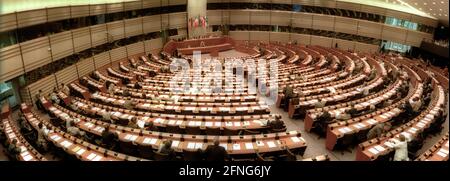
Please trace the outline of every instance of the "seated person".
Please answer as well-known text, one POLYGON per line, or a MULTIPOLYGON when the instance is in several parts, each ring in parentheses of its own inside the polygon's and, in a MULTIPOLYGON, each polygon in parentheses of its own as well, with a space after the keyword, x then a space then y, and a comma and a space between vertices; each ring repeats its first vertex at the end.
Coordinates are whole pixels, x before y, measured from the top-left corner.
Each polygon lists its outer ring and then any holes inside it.
POLYGON ((139 82, 137 82, 134 84, 134 88, 137 89, 142 89, 142 87, 139 82))
POLYGON ((72 109, 74 112, 78 112, 78 108, 75 101, 73 100, 72 100, 69 106, 71 110, 72 109))
POLYGON ((102 114, 102 120, 108 123, 114 123, 114 122, 111 117, 111 113, 108 111, 104 111, 102 114))
POLYGON ((376 105, 372 104, 371 103, 368 107, 368 109, 366 113, 367 114, 369 114, 376 111, 376 105))
POLYGON ((366 81, 369 81, 375 78, 376 76, 376 69, 372 69, 369 75, 366 79, 366 81))
POLYGON ((115 88, 115 84, 113 83, 109 83, 108 88, 108 93, 113 95, 114 93, 115 88))
POLYGON ((61 83, 61 90, 64 94, 69 95, 70 95, 70 90, 68 86, 63 83, 61 83))
POLYGON ((350 109, 346 111, 352 118, 355 117, 359 116, 359 112, 356 108, 355 105, 352 105, 350 109))
POLYGON ((350 111, 348 109, 347 111, 341 112, 337 114, 336 114, 335 118, 338 120, 347 120, 352 118, 351 114, 347 113, 350 111))
POLYGON ((139 128, 137 124, 137 117, 135 116, 133 117, 132 117, 128 123, 127 127, 138 129, 139 128))
POLYGON ((109 149, 113 150, 117 146, 118 136, 115 132, 110 131, 110 129, 109 124, 104 130, 101 135, 102 137, 101 142, 103 145, 103 146, 108 148, 109 149))
POLYGON ((386 123, 381 123, 376 125, 371 129, 369 131, 366 136, 367 136, 367 140, 368 140, 380 137, 381 136, 386 133, 391 129, 392 125, 388 122, 386 123))
POLYGON ((407 102, 409 102, 411 106, 413 111, 416 113, 420 112, 420 109, 422 105, 422 102, 418 96, 416 96, 414 97, 407 102))
POLYGON ((325 107, 325 106, 327 102, 325 99, 320 99, 314 104, 315 108, 321 108, 325 107))
POLYGON ((160 146, 157 152, 161 154, 165 154, 168 155, 167 159, 169 160, 173 160, 175 157, 175 150, 171 147, 172 145, 172 141, 170 140, 165 140, 167 141, 163 141, 160 146))
POLYGON ((20 131, 25 134, 29 133, 33 130, 26 120, 22 113, 20 112, 19 111, 18 117, 19 117, 17 121, 18 125, 19 123, 20 131))
POLYGON ((136 102, 130 99, 129 99, 127 100, 126 100, 123 106, 124 108, 130 110, 134 110, 136 103, 136 102))
POLYGON ((59 98, 57 94, 57 91, 55 90, 51 93, 50 97, 52 101, 52 103, 57 104, 61 103, 60 102, 59 98))
POLYGON ((273 121, 269 121, 267 125, 271 130, 277 129, 277 130, 285 128, 284 122, 281 119, 281 115, 276 115, 274 120, 273 121))
POLYGON ((78 137, 79 137, 79 138, 84 136, 84 132, 82 131, 77 127, 75 125, 73 121, 68 121, 67 130, 67 132, 73 136, 78 137))
POLYGON ((228 154, 224 147, 220 146, 220 142, 218 137, 214 140, 214 144, 212 145, 208 145, 208 146, 204 152, 205 157, 206 161, 224 161, 228 158, 228 154))
POLYGON ((128 97, 132 95, 131 94, 129 90, 127 89, 123 90, 122 96, 123 95, 124 97, 128 97))
POLYGON ((20 152, 21 150, 19 146, 17 145, 18 143, 17 139, 13 139, 9 144, 7 148, 7 152, 12 160, 15 161, 17 161, 17 156, 20 152))

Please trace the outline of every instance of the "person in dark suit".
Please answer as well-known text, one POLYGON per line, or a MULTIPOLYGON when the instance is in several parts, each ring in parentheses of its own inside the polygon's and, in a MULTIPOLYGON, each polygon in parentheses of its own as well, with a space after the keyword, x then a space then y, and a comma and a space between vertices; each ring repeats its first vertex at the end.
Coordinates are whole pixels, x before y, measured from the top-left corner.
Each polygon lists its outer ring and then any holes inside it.
POLYGON ((116 148, 118 139, 118 135, 115 133, 111 132, 109 127, 108 125, 102 133, 101 136, 102 136, 102 140, 101 140, 103 145, 112 150, 114 150, 116 148))
POLYGON ((158 153, 162 154, 166 154, 167 156, 166 160, 172 160, 174 159, 176 155, 175 156, 175 151, 172 147, 172 141, 170 140, 165 140, 167 141, 163 141, 158 150, 158 153))
POLYGON ((293 88, 289 85, 288 85, 284 88, 283 92, 284 96, 284 110, 287 111, 289 106, 289 100, 294 97, 294 95, 293 88))
POLYGON ((355 105, 352 105, 352 106, 347 112, 352 118, 358 116, 359 115, 359 111, 355 108, 355 105))
POLYGON ((273 121, 269 121, 268 124, 269 129, 273 130, 276 129, 283 129, 285 127, 284 123, 281 119, 281 116, 279 115, 277 115, 273 121))
POLYGON ((139 82, 137 82, 134 84, 134 88, 137 89, 142 89, 142 87, 139 82))
POLYGON ((213 145, 209 145, 204 152, 206 161, 224 161, 228 158, 228 154, 224 147, 220 146, 219 143, 220 143, 218 138, 216 138, 213 145))
POLYGON ((317 117, 315 123, 314 121, 315 126, 314 126, 317 131, 319 135, 319 139, 324 133, 325 135, 327 126, 332 120, 331 114, 327 111, 325 111, 317 117))
POLYGON ((414 111, 413 110, 413 109, 409 101, 405 101, 405 102, 402 106, 403 111, 404 109, 404 113, 406 117, 407 118, 408 118, 412 116, 414 111))
POLYGON ((17 141, 18 140, 14 139, 9 144, 7 148, 7 152, 10 157, 13 161, 17 161, 17 156, 20 152, 20 148, 17 145, 17 141))

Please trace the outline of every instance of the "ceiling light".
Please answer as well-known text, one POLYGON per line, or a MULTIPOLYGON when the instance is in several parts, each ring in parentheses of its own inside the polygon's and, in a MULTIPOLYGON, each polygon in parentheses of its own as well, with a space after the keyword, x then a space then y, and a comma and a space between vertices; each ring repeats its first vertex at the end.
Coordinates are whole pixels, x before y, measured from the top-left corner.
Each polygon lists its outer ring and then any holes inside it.
POLYGON ((441 1, 441 4, 444 4, 444 1, 441 1))
POLYGON ((437 4, 434 2, 432 2, 432 4, 437 4))
POLYGON ((422 4, 427 5, 427 3, 425 2, 422 4))

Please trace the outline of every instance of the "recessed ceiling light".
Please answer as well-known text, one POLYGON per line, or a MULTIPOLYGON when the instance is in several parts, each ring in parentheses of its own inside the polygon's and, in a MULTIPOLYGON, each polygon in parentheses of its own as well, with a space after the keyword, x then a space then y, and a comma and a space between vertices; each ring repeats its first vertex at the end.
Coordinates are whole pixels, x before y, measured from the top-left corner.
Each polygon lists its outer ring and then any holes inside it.
POLYGON ((441 1, 441 4, 444 4, 444 1, 441 1))
POLYGON ((434 2, 432 2, 432 4, 437 4, 434 2))
POLYGON ((447 17, 447 14, 444 14, 445 17, 447 17))
POLYGON ((432 8, 430 8, 430 11, 432 11, 432 8))
POLYGON ((427 3, 425 2, 422 4, 427 5, 427 3))
POLYGON ((442 9, 438 9, 441 11, 442 11, 442 9))
POLYGON ((418 5, 418 3, 416 2, 413 4, 418 5))

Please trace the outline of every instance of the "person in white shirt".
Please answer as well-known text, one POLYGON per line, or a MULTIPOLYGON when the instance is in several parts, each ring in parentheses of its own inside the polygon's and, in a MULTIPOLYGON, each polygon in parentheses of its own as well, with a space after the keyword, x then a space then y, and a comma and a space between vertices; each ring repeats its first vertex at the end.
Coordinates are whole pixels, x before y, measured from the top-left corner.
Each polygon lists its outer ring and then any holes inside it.
POLYGON ((412 108, 414 112, 419 112, 420 109, 422 104, 421 99, 420 101, 419 97, 416 96, 414 97, 413 98, 409 100, 409 104, 410 103, 412 108))
POLYGON ((56 92, 57 91, 55 91, 51 93, 50 97, 53 103, 58 104, 60 103, 60 101, 56 92))
POLYGON ((402 134, 400 134, 399 137, 399 141, 394 141, 390 140, 394 149, 395 149, 394 159, 392 160, 397 161, 409 161, 408 155, 408 151, 407 146, 408 148, 408 143, 406 142, 410 141, 402 134))
POLYGON ((68 86, 63 83, 61 83, 61 88, 63 93, 67 95, 70 95, 70 90, 68 86))
POLYGON ((113 94, 114 94, 114 91, 115 87, 114 83, 110 83, 108 87, 108 93, 113 94))
POLYGON ((39 145, 43 150, 47 150, 48 149, 47 144, 47 139, 46 141, 45 137, 48 133, 48 129, 41 123, 38 124, 39 131, 38 129, 38 134, 37 145, 39 145))

